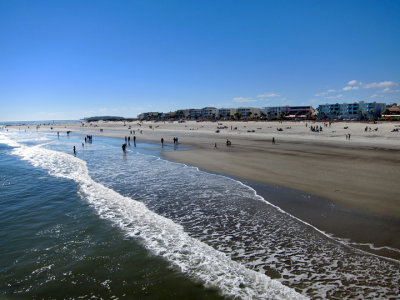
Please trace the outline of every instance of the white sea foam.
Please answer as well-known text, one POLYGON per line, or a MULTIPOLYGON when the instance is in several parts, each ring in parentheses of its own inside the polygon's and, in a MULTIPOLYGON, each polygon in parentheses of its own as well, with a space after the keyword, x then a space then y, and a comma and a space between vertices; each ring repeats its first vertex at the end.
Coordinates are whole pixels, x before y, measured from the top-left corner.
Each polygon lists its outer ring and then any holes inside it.
POLYGON ((304 299, 304 296, 261 273, 251 270, 232 260, 225 254, 189 236, 180 225, 151 211, 142 203, 121 195, 113 190, 106 187, 94 181, 90 176, 85 162, 68 154, 42 148, 40 145, 34 146, 24 146, 0 134, 0 142, 16 148, 12 152, 33 165, 47 170, 53 176, 74 180, 78 185, 81 196, 93 206, 101 218, 107 219, 120 227, 130 236, 140 239, 145 247, 155 254, 163 257, 193 279, 201 281, 207 287, 218 288, 223 295, 248 299, 304 299))
POLYGON ((11 147, 20 147, 20 144, 14 140, 9 138, 9 136, 8 135, 0 134, 0 143, 5 144, 11 147))

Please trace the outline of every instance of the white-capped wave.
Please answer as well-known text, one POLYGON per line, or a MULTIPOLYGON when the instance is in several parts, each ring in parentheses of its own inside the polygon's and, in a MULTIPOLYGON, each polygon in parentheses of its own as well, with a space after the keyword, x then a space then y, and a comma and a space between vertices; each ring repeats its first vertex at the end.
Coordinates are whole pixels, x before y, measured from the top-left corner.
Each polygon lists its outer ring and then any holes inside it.
POLYGON ((21 145, 15 141, 16 140, 10 139, 8 135, 0 134, 0 143, 7 145, 11 147, 18 147, 21 145))

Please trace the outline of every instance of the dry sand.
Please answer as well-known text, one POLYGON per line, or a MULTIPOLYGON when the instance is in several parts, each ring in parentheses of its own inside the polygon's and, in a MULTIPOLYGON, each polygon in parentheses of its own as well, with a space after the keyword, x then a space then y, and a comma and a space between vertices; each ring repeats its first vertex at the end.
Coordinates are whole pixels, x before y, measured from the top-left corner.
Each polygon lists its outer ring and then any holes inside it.
MULTIPOLYGON (((190 151, 164 151, 165 157, 171 160, 196 166, 202 169, 217 173, 221 173, 252 181, 296 189, 310 194, 328 199, 340 205, 385 216, 400 218, 400 196, 399 192, 400 164, 400 132, 390 132, 395 128, 400 128, 400 122, 388 122, 375 124, 367 123, 337 122, 326 128, 322 122, 233 122, 229 121, 215 122, 145 122, 139 126, 137 122, 101 122, 65 127, 61 125, 51 125, 54 131, 62 131, 71 130, 76 133, 91 134, 118 137, 128 136, 131 130, 135 130, 137 141, 146 140, 159 142, 162 136, 167 144, 165 149, 173 149, 172 136, 179 136, 179 147, 190 146, 190 151), (323 132, 310 132, 310 126, 323 126, 323 132), (231 148, 224 145, 227 138, 232 142, 231 148), (366 126, 371 127, 371 131, 364 132, 366 126), (272 145, 272 137, 276 139, 276 144, 272 145), (346 134, 350 134, 350 139, 346 139, 346 134), (280 127, 284 131, 276 131, 280 127), (215 132, 219 126, 219 133, 215 132)), ((50 126, 42 126, 39 130, 48 130, 50 126)))

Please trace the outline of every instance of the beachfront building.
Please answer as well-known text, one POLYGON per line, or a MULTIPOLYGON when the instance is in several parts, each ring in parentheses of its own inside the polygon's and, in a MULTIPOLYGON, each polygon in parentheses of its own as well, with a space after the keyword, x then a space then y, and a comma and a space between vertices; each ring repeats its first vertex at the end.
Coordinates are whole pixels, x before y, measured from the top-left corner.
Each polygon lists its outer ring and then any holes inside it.
POLYGON ((386 109, 386 103, 381 103, 373 102, 367 103, 363 101, 352 103, 346 103, 338 104, 340 103, 319 105, 318 110, 318 118, 321 119, 327 118, 330 119, 353 120, 358 120, 368 118, 373 118, 380 117, 381 113, 386 109))
POLYGON ((251 118, 255 117, 260 116, 260 110, 259 108, 245 107, 240 107, 242 108, 238 108, 234 109, 234 115, 236 119, 244 119, 251 118))
POLYGON ((288 116, 286 117, 291 118, 300 118, 305 119, 303 118, 311 117, 314 111, 312 106, 289 106, 288 116))
POLYGON ((202 117, 202 113, 201 109, 187 109, 183 111, 185 119, 190 120, 196 120, 202 117))
POLYGON ((232 117, 234 116, 235 110, 231 108, 220 108, 222 109, 217 109, 217 116, 219 119, 228 120, 232 117))
POLYGON ((174 112, 164 113, 152 112, 142 113, 138 115, 138 119, 143 120, 167 120, 171 119, 178 120, 214 120, 218 119, 227 120, 234 119, 239 120, 256 119, 288 118, 293 118, 295 119, 309 117, 314 115, 312 106, 280 106, 278 107, 264 107, 263 109, 251 107, 229 108, 224 108, 206 107, 199 109, 190 109, 178 110, 174 112))
POLYGON ((314 115, 314 110, 312 106, 276 106, 274 107, 264 107, 262 110, 263 114, 265 115, 267 119, 278 118, 288 118, 297 119, 310 117, 314 115))
POLYGON ((287 115, 289 112, 289 106, 277 106, 273 107, 264 107, 262 110, 262 111, 265 115, 267 119, 276 118, 287 115))
POLYGON ((386 119, 400 119, 400 106, 398 106, 395 104, 387 106, 387 107, 382 113, 382 117, 386 119))
POLYGON ((167 112, 169 113, 162 113, 161 115, 161 119, 164 120, 169 120, 173 114, 172 112, 167 112))
POLYGON ((400 115, 400 106, 392 106, 388 108, 389 114, 396 115, 400 115))
POLYGON ((164 113, 154 112, 146 112, 138 115, 138 119, 141 120, 156 120, 160 119, 163 114, 164 113))
POLYGON ((217 109, 214 107, 206 107, 201 109, 201 115, 202 119, 215 119, 215 118, 217 114, 217 109))

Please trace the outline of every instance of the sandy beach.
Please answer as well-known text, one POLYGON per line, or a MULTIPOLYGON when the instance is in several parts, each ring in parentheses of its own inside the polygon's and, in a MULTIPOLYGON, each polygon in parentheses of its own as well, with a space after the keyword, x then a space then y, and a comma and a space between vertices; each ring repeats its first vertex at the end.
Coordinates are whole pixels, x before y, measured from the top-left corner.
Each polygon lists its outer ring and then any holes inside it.
POLYGON ((182 123, 173 122, 111 122, 100 121, 73 125, 53 125, 41 126, 38 130, 50 130, 64 132, 68 130, 78 133, 124 138, 136 134, 138 144, 142 140, 159 142, 162 136, 165 141, 165 150, 173 150, 173 137, 179 137, 178 148, 189 147, 187 151, 165 151, 164 154, 167 159, 195 166, 211 172, 225 174, 256 182, 285 187, 305 192, 312 195, 324 198, 346 207, 390 217, 400 218, 400 198, 397 188, 400 176, 400 133, 392 130, 400 127, 400 122, 372 123, 350 123, 341 122, 329 124, 321 122, 257 122, 253 121, 245 122, 224 121, 220 122, 200 122, 190 121, 182 123), (314 132, 310 130, 311 126, 322 128, 322 132, 314 132), (230 147, 226 146, 227 138, 233 143, 230 147))

